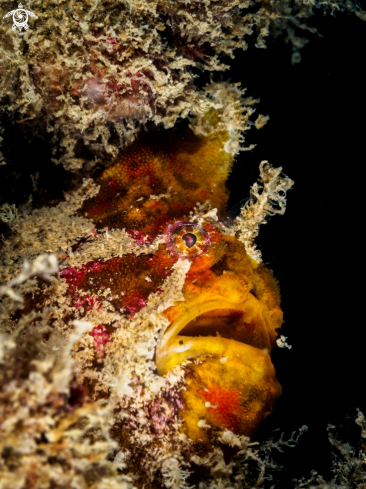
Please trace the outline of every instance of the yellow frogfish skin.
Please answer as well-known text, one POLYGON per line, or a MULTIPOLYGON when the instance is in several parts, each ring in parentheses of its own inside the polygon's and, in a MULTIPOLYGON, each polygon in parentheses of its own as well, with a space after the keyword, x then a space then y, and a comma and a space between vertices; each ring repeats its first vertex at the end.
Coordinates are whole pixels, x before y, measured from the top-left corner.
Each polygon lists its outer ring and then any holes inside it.
MULTIPOLYGON (((158 249, 154 254, 126 255, 106 261, 90 263, 79 269, 66 269, 60 273, 67 282, 76 307, 96 307, 100 290, 107 287, 115 298, 123 288, 124 296, 114 299, 113 306, 130 319, 145 307, 150 293, 159 293, 173 266, 187 260, 191 263, 182 288, 182 299, 162 312, 170 325, 157 343, 155 358, 157 373, 163 377, 179 367, 184 370, 184 386, 179 392, 180 399, 178 413, 181 420, 180 432, 194 442, 208 444, 216 430, 228 430, 238 435, 252 436, 272 409, 281 392, 270 355, 282 322, 278 285, 271 272, 248 255, 243 244, 223 222, 228 198, 225 182, 233 164, 234 156, 223 148, 230 137, 228 131, 218 130, 199 138, 190 129, 182 132, 156 132, 141 138, 121 153, 114 164, 103 172, 96 180, 100 188, 98 194, 85 202, 80 212, 93 220, 96 229, 124 229, 139 247, 149 245, 161 237, 158 249), (206 204, 205 211, 199 212, 200 204, 206 204), (91 299, 85 292, 94 294, 91 299)), ((215 127, 215 113, 207 114, 210 124, 215 127)), ((98 337, 101 342, 102 330, 98 330, 98 337)))
POLYGON ((195 271, 193 266, 187 277, 183 290, 185 300, 165 311, 171 325, 157 349, 156 361, 158 370, 162 375, 176 366, 188 360, 194 361, 188 366, 186 389, 182 393, 186 408, 180 412, 185 421, 185 429, 189 437, 196 441, 207 441, 207 429, 202 429, 201 419, 205 420, 209 426, 227 429, 239 435, 252 436, 269 413, 282 391, 269 355, 275 344, 278 329, 282 323, 282 312, 279 305, 280 301, 277 285, 271 273, 262 265, 258 266, 245 252, 241 243, 230 235, 223 238, 225 249, 219 263, 208 269, 195 271))

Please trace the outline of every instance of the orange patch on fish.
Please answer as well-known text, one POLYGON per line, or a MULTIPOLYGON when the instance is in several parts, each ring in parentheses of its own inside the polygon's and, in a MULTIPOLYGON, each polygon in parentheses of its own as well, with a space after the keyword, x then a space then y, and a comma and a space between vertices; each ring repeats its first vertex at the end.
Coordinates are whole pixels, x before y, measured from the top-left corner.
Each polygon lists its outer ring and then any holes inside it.
POLYGON ((206 389, 202 390, 201 394, 205 401, 211 405, 206 407, 213 416, 224 427, 234 432, 240 431, 240 423, 237 416, 238 411, 241 409, 239 402, 240 392, 233 389, 229 389, 215 385, 211 385, 206 389))

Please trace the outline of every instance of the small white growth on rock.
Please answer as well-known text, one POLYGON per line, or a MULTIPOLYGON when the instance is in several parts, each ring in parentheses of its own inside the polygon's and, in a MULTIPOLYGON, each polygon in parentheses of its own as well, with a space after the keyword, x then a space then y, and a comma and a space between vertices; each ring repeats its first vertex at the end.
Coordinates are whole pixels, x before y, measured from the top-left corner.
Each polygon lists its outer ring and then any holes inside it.
POLYGON ((229 357, 224 357, 220 359, 220 363, 225 364, 227 362, 228 358, 229 357))
POLYGON ((16 347, 16 343, 9 337, 6 335, 0 335, 0 365, 2 364, 3 360, 5 357, 5 353, 9 351, 14 349, 16 347))
POLYGON ((58 272, 58 261, 56 255, 52 254, 43 254, 38 257, 32 262, 24 261, 23 267, 23 271, 15 278, 9 283, 10 286, 19 284, 35 276, 43 278, 45 280, 50 280, 52 275, 58 272))
POLYGON ((219 439, 220 442, 226 445, 228 445, 232 447, 236 446, 242 450, 246 448, 249 444, 251 440, 247 437, 243 436, 238 436, 229 430, 225 430, 219 439))
POLYGON ((6 203, 0 207, 0 220, 1 220, 6 223, 9 223, 16 220, 19 216, 18 211, 15 205, 6 203))
POLYGON ((286 348, 291 349, 292 347, 292 345, 289 345, 286 340, 288 338, 282 335, 276 340, 277 347, 278 346, 280 348, 286 348))
POLYGON ((193 212, 190 213, 190 219, 195 222, 201 225, 205 222, 214 222, 218 221, 217 210, 216 208, 212 208, 210 203, 207 200, 203 205, 197 202, 193 212))
MULTIPOLYGON (((219 115, 220 122, 214 124, 208 119, 200 117, 191 118, 191 127, 197 136, 208 136, 214 132, 223 131, 228 132, 230 137, 224 144, 224 152, 235 155, 244 150, 253 149, 256 145, 252 145, 248 148, 243 147, 244 138, 243 133, 250 128, 252 124, 249 120, 250 116, 254 113, 255 109, 252 107, 258 101, 250 97, 244 98, 245 90, 240 88, 240 83, 230 85, 221 82, 217 83, 213 83, 205 87, 206 94, 206 98, 210 98, 212 107, 216 110, 219 115)), ((192 114, 200 116, 201 106, 193 107, 192 114)), ((201 99, 205 98, 201 94, 201 99)))
POLYGON ((90 331, 94 326, 91 322, 74 320, 73 322, 74 330, 69 336, 67 341, 60 350, 59 357, 62 361, 63 369, 55 369, 54 376, 54 382, 57 386, 60 393, 66 394, 68 393, 70 381, 76 362, 72 357, 71 353, 75 344, 85 333, 90 331))
POLYGON ((188 471, 182 469, 178 460, 174 457, 170 457, 165 460, 162 464, 161 472, 163 476, 163 482, 165 486, 169 489, 190 489, 186 482, 186 480, 190 474, 188 471))
POLYGON ((188 438, 186 434, 182 432, 180 434, 179 432, 178 438, 181 442, 186 443, 188 442, 188 438))
POLYGON ((171 193, 172 187, 169 187, 166 194, 152 195, 150 195, 150 200, 155 200, 157 201, 162 199, 163 198, 169 199, 171 197, 171 193))
POLYGON ((32 262, 25 260, 23 264, 23 269, 21 273, 10 281, 6 286, 0 286, 0 295, 7 295, 18 302, 22 302, 22 297, 13 290, 13 287, 22 283, 36 276, 49 281, 52 275, 58 272, 58 261, 56 255, 52 254, 43 254, 39 256, 32 262))
POLYGON ((212 427, 207 423, 205 419, 201 419, 197 424, 199 428, 205 428, 207 429, 212 427))
POLYGON ((254 124, 255 124, 256 129, 260 129, 264 127, 270 118, 267 114, 267 116, 260 114, 256 120, 254 124))
POLYGON ((220 488, 228 489, 233 487, 230 477, 232 473, 232 468, 235 462, 231 462, 226 465, 222 449, 216 448, 205 457, 199 457, 198 455, 194 455, 190 458, 192 462, 198 465, 209 467, 211 476, 214 479, 208 487, 213 488, 220 488))

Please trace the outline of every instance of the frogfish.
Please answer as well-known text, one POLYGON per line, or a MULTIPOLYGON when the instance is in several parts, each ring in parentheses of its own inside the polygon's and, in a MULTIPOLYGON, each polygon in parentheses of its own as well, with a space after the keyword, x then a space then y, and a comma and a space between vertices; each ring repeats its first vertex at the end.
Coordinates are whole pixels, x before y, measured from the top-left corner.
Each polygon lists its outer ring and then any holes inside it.
POLYGON ((77 383, 88 403, 106 400, 113 408, 113 426, 111 432, 118 445, 114 456, 125 464, 125 473, 131 475, 137 487, 149 486, 172 466, 179 463, 188 478, 201 466, 219 465, 218 458, 225 459, 222 447, 226 444, 238 448, 243 437, 253 437, 282 392, 270 356, 283 320, 278 283, 254 247, 254 239, 267 215, 284 212, 286 191, 292 186, 292 181, 266 162, 260 164, 261 180, 254 185, 248 200, 235 219, 227 217, 228 191, 225 184, 233 164, 242 126, 233 119, 243 117, 237 94, 228 93, 225 103, 215 105, 196 118, 188 128, 180 130, 149 130, 121 152, 108 167, 95 172, 90 180, 92 189, 73 206, 77 209, 71 225, 61 229, 53 217, 48 222, 53 231, 44 238, 50 251, 57 245, 50 235, 67 235, 67 244, 59 242, 60 272, 51 287, 43 285, 32 296, 33 306, 41 307, 42 301, 52 307, 50 324, 66 333, 79 321, 90 324, 89 330, 74 346, 72 354, 78 364, 77 383))

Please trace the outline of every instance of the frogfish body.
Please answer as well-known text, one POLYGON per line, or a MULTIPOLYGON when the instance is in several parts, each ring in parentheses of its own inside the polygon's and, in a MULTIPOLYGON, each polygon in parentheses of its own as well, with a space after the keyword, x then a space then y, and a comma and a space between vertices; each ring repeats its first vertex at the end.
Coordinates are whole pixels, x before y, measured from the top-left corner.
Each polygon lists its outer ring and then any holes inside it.
MULTIPOLYGON (((225 183, 233 162, 233 155, 223 149, 230 136, 224 131, 217 131, 212 135, 200 138, 188 130, 181 133, 154 133, 135 143, 122 153, 113 166, 104 171, 97 180, 100 189, 96 196, 84 202, 81 213, 94 221, 96 231, 124 229, 133 240, 145 250, 143 254, 130 254, 101 261, 89 262, 78 268, 66 267, 60 272, 69 286, 68 291, 75 308, 99 308, 102 302, 101 291, 108 289, 111 303, 128 321, 147 306, 150 294, 159 294, 177 262, 189 262, 180 300, 162 312, 169 325, 159 337, 155 353, 156 373, 162 377, 179 366, 184 369, 184 388, 180 389, 178 415, 183 422, 179 430, 194 442, 209 443, 213 429, 227 429, 238 435, 252 436, 270 411, 281 391, 270 356, 282 319, 278 286, 270 271, 248 256, 242 243, 219 221, 224 218, 228 196, 225 183), (199 204, 209 202, 211 211, 198 218, 193 217, 199 204), (154 253, 145 252, 148 246, 154 247, 154 253)), ((102 324, 93 330, 96 347, 101 352, 101 344, 113 342, 110 325, 102 324)))

